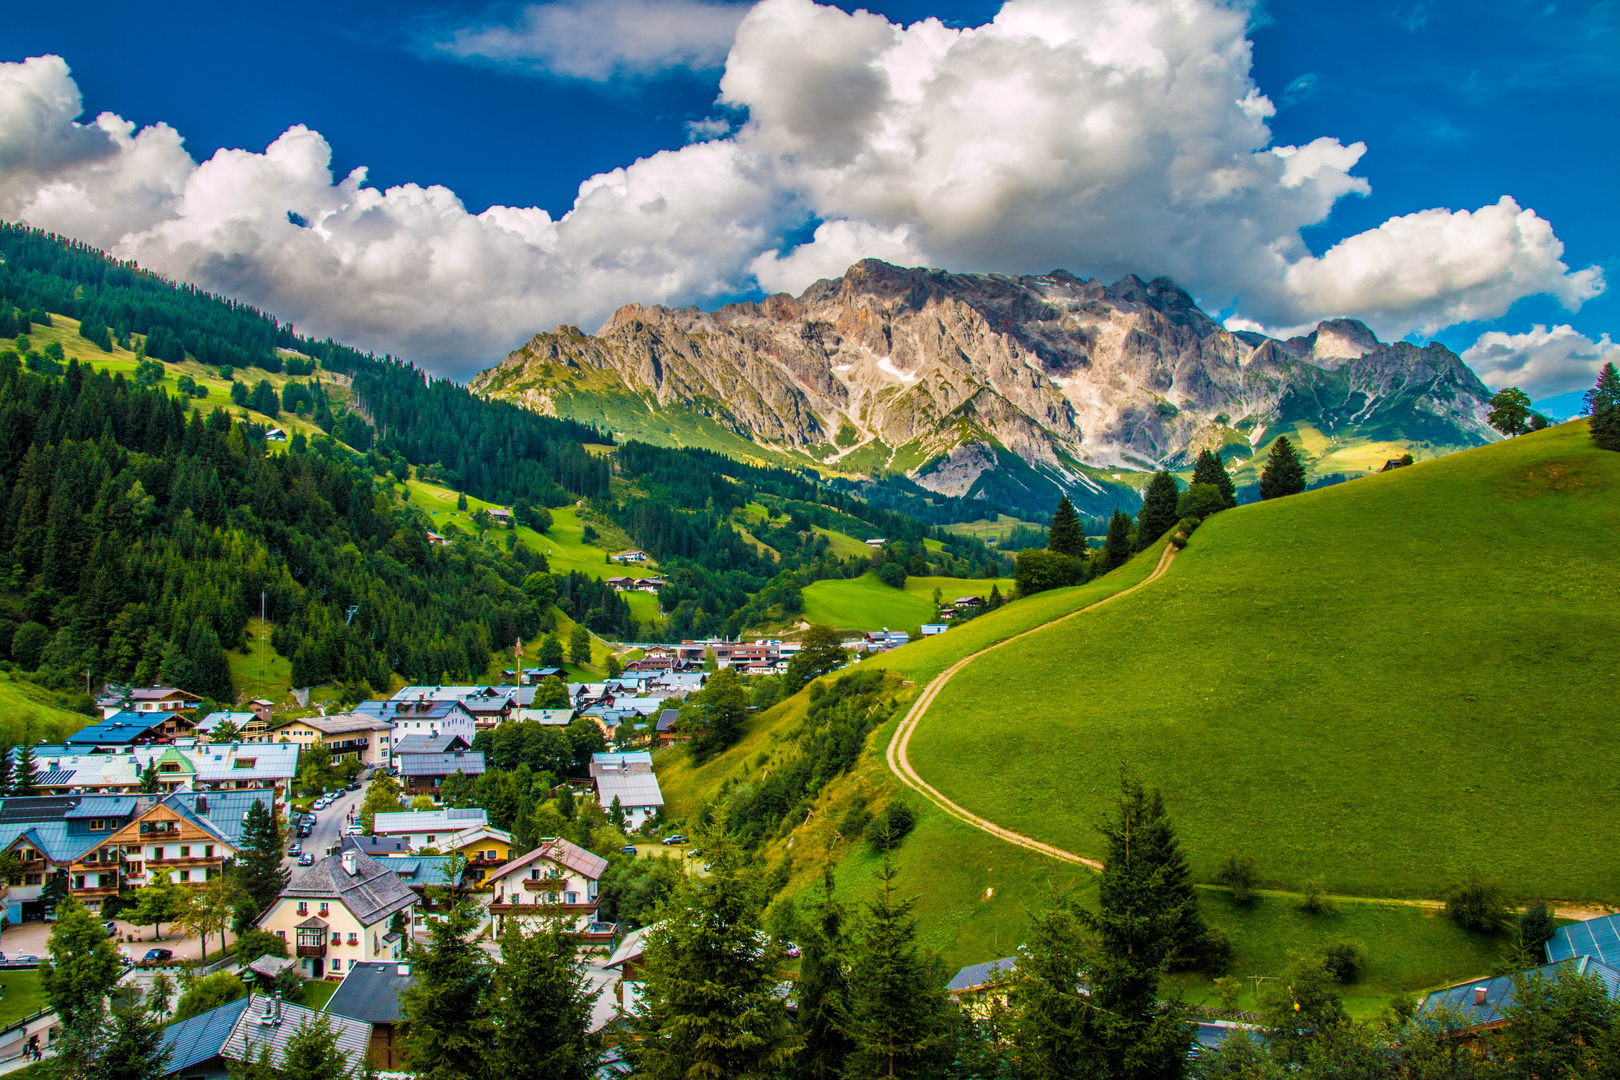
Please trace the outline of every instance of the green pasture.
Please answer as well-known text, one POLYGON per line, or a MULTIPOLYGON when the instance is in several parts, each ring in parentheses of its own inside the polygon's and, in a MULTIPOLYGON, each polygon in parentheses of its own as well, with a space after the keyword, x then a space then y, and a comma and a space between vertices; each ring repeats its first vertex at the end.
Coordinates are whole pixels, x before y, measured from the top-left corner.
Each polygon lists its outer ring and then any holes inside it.
POLYGON ((936 613, 929 597, 885 585, 872 572, 853 579, 829 579, 815 582, 803 589, 803 618, 810 622, 849 630, 874 631, 886 627, 892 630, 906 630, 914 626, 934 621, 936 613))
MULTIPOLYGON (((1620 899, 1616 771, 1620 764, 1612 675, 1620 618, 1614 537, 1620 534, 1620 455, 1597 451, 1579 422, 1326 489, 1229 511, 1205 522, 1162 580, 1128 598, 1024 638, 972 663, 945 688, 911 741, 911 759, 922 775, 956 802, 1013 829, 1088 856, 1102 853, 1092 823, 1115 791, 1121 764, 1162 789, 1197 875, 1206 881, 1229 854, 1252 854, 1264 879, 1288 890, 1321 875, 1330 891, 1365 896, 1436 896, 1475 871, 1523 898, 1620 899)), ((931 640, 894 653, 900 659, 940 645, 931 640)))
MULTIPOLYGON (((26 681, 9 672, 0 672, 0 727, 9 741, 18 742, 25 740, 59 742, 90 723, 90 717, 61 707, 57 693, 26 681)), ((77 689, 83 691, 82 683, 77 689)))

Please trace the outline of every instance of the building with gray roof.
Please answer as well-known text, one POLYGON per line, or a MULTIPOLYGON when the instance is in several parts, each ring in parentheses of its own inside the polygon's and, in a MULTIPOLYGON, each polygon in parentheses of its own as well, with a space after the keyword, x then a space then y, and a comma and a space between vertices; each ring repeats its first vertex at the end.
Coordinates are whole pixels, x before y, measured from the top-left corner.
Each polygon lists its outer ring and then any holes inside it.
POLYGON ((400 996, 415 983, 409 963, 362 963, 353 965, 327 1004, 327 1012, 368 1023, 371 1030, 368 1060, 373 1069, 397 1072, 403 1065, 403 1045, 395 1030, 401 1019, 400 996))
POLYGON ((1451 986, 1428 995, 1419 1006, 1417 1017, 1431 1016, 1442 1010, 1461 1018, 1469 1031, 1484 1031, 1505 1025, 1509 1019, 1508 1010, 1516 994, 1515 979, 1555 979, 1566 972, 1597 978, 1611 1001, 1620 1001, 1620 971, 1590 956, 1580 956, 1545 965, 1517 975, 1503 975, 1473 980, 1451 986))
POLYGON ((325 1021, 336 1034, 336 1045, 357 1075, 364 1071, 365 1056, 370 1040, 370 1024, 337 1014, 325 1014, 271 997, 253 994, 165 1028, 162 1046, 171 1053, 166 1075, 183 1074, 187 1080, 228 1080, 233 1063, 258 1062, 267 1053, 273 1069, 284 1065, 287 1045, 301 1029, 325 1021))

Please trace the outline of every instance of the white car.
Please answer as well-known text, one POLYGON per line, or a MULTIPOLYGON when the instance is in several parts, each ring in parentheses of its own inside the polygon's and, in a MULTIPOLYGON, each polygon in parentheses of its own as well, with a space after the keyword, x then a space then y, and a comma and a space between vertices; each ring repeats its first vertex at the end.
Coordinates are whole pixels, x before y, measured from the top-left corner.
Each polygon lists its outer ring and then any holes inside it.
POLYGON ((364 826, 358 822, 344 827, 341 835, 348 836, 363 836, 365 833, 364 826))

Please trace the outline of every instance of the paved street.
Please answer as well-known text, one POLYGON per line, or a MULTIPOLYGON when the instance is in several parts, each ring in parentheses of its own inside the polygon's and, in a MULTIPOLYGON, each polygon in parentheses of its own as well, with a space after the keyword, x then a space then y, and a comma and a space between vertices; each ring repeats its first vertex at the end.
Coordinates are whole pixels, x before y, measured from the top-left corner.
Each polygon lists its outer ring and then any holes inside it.
MULTIPOLYGON (((318 861, 330 848, 338 844, 343 826, 349 823, 351 813, 358 819, 360 805, 363 800, 367 785, 363 783, 360 791, 343 793, 343 797, 324 810, 316 811, 317 823, 309 837, 298 839, 295 834, 289 838, 289 843, 295 841, 301 844, 304 851, 312 853, 318 861)), ((298 871, 295 859, 290 858, 285 861, 296 877, 298 871)))

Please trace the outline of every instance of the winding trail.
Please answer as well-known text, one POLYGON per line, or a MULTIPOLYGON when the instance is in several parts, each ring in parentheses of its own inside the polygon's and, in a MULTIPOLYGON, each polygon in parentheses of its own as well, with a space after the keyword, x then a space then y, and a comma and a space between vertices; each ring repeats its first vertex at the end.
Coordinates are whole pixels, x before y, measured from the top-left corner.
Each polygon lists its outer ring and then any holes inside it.
POLYGON ((1178 549, 1173 543, 1167 543, 1152 573, 1136 584, 1101 600, 1007 638, 961 658, 933 679, 915 701, 891 738, 886 755, 888 767, 909 787, 921 794, 947 813, 1001 840, 1056 859, 1101 871, 1104 864, 1005 828, 975 814, 952 801, 924 780, 910 762, 907 752, 911 736, 939 693, 956 673, 972 661, 1013 642, 1126 596, 1152 583, 1164 574, 1172 562, 1178 549))

